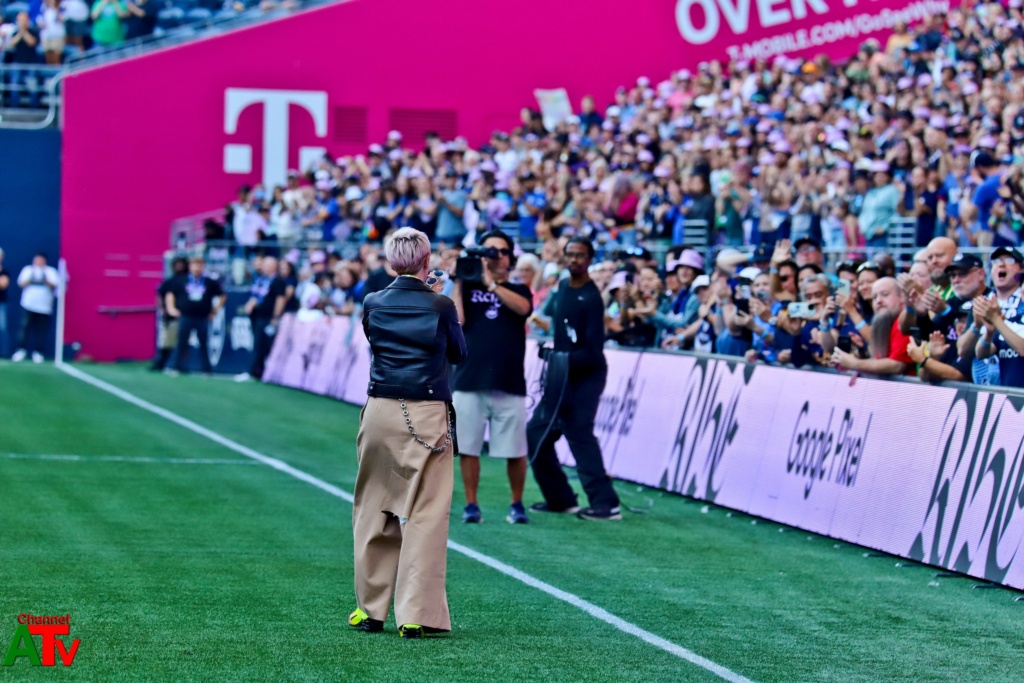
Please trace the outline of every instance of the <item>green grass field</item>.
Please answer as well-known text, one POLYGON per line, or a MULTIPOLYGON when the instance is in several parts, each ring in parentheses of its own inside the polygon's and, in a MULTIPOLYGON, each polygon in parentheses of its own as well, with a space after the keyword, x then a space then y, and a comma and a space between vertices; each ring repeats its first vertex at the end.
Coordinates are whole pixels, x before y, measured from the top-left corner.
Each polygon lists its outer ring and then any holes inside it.
MULTIPOLYGON (((72 667, 0 666, 0 680, 179 681, 716 681, 721 677, 464 555, 450 551, 448 587, 454 630, 451 636, 410 642, 398 639, 392 621, 383 635, 351 632, 344 619, 353 606, 350 504, 53 368, 7 364, 0 369, 0 655, 6 652, 20 613, 71 615, 71 637, 82 640, 72 667)), ((896 568, 893 558, 865 558, 863 549, 622 482, 616 484, 627 502, 650 507, 648 514, 628 514, 620 524, 536 516, 527 527, 503 522, 508 501, 503 462, 484 461, 481 493, 485 525, 460 525, 461 491, 456 483, 451 540, 525 572, 752 681, 1024 681, 1024 606, 1008 590, 971 590, 971 579, 937 579, 927 567, 896 568)), ((349 492, 353 487, 358 409, 328 399, 270 386, 195 377, 168 378, 133 366, 81 366, 84 371, 165 409, 349 492)), ((526 503, 540 499, 531 484, 526 503)))

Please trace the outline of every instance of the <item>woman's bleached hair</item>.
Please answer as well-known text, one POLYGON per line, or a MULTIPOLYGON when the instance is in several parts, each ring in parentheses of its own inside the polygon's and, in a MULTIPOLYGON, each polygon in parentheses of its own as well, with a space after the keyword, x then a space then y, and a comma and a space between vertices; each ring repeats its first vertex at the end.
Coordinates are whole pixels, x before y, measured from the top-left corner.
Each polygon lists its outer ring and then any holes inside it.
POLYGON ((422 232, 410 227, 398 229, 387 240, 384 247, 385 255, 392 268, 400 275, 413 275, 418 273, 424 261, 431 253, 429 238, 422 232))

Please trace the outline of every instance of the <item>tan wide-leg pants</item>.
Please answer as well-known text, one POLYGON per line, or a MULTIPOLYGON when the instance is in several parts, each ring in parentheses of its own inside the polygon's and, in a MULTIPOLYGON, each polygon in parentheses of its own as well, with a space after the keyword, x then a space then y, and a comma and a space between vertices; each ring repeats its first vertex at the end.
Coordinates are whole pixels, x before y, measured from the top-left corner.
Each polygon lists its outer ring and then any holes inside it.
MULTIPOLYGON (((451 445, 439 454, 413 440, 398 400, 369 397, 363 410, 357 439, 358 471, 354 495, 353 519, 356 597, 358 605, 373 619, 386 620, 393 593, 397 625, 414 624, 444 630, 451 629, 446 593, 446 551, 453 484, 453 449, 451 445)), ((448 414, 446 404, 438 401, 406 401, 412 425, 422 440, 434 447, 441 447, 448 435, 448 414)))

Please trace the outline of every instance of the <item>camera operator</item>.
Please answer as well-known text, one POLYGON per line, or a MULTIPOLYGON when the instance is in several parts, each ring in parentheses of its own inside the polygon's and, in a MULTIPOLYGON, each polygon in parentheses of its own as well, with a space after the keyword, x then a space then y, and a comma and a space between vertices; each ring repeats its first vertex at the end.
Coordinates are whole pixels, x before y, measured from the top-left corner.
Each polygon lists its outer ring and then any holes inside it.
MULTIPOLYGON (((564 392, 554 415, 545 401, 539 405, 527 426, 528 451, 533 457, 532 470, 546 501, 530 506, 533 511, 569 513, 576 512, 580 518, 594 520, 621 520, 618 497, 605 470, 599 444, 594 433, 595 418, 607 377, 607 365, 603 354, 604 334, 604 306, 600 292, 590 279, 589 268, 595 254, 593 244, 585 238, 574 237, 567 242, 564 252, 570 276, 555 293, 554 351, 568 353, 568 376, 566 387, 547 387, 547 391, 564 392), (564 432, 577 465, 577 472, 591 506, 580 511, 576 496, 557 458, 554 446, 564 432)), ((550 350, 542 348, 542 353, 550 359, 550 350)))
POLYGON ((455 368, 453 402, 458 416, 457 435, 460 446, 460 466, 467 502, 461 519, 466 523, 478 523, 482 520, 477 494, 485 426, 490 426, 489 455, 505 460, 511 491, 511 504, 507 518, 508 523, 519 524, 529 522, 522 501, 527 468, 526 415, 526 388, 524 362, 526 343, 526 322, 532 312, 531 291, 527 285, 509 282, 509 273, 514 264, 514 240, 499 229, 482 234, 480 242, 485 251, 482 259, 482 276, 480 281, 467 281, 457 276, 452 293, 469 350, 468 359, 455 368))

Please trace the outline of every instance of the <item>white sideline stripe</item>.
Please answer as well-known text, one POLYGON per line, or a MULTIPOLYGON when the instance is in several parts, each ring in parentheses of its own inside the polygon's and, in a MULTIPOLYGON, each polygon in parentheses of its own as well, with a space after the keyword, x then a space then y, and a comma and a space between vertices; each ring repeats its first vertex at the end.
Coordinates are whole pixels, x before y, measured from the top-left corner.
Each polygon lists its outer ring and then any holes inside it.
POLYGON ((68 454, 30 454, 2 453, 0 458, 4 459, 89 462, 97 461, 106 462, 177 464, 208 465, 232 465, 253 466, 259 464, 251 460, 229 459, 195 459, 161 458, 142 456, 138 457, 124 456, 88 456, 68 454))
MULTIPOLYGON (((496 559, 450 540, 447 545, 450 549, 579 609, 593 617, 668 653, 702 668, 731 683, 753 683, 751 680, 689 650, 641 628, 590 602, 538 579, 496 559)), ((178 415, 68 365, 63 364, 56 367, 73 377, 118 397, 136 406, 155 414, 241 454, 298 479, 350 503, 354 501, 352 494, 277 459, 260 453, 178 415)))

